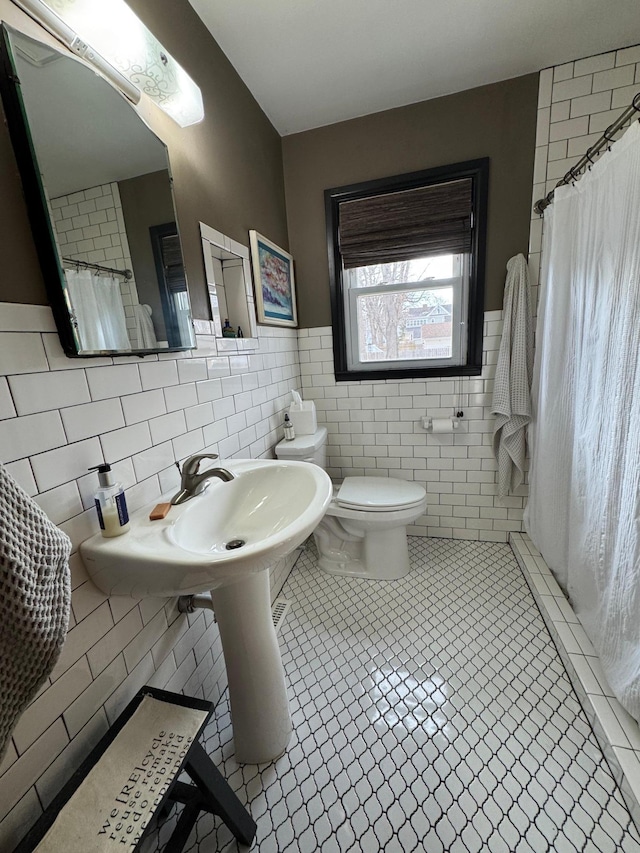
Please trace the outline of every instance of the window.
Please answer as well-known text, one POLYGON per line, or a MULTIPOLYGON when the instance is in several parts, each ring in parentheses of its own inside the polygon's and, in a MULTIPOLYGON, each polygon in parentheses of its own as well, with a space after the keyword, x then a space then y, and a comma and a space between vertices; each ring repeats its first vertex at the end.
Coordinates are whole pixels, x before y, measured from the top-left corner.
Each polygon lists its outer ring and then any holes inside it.
POLYGON ((325 191, 334 338, 336 380, 480 374, 482 365, 482 338, 488 159, 484 159, 325 191))

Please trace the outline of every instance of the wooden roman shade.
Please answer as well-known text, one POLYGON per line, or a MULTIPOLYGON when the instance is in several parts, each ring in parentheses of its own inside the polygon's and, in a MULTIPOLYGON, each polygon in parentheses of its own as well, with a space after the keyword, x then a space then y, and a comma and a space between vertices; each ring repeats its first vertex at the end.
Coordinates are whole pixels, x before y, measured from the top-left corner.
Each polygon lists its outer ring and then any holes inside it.
POLYGON ((427 255, 469 253, 472 247, 472 205, 473 179, 465 178, 448 182, 341 202, 339 206, 339 244, 344 268, 407 260, 427 255))

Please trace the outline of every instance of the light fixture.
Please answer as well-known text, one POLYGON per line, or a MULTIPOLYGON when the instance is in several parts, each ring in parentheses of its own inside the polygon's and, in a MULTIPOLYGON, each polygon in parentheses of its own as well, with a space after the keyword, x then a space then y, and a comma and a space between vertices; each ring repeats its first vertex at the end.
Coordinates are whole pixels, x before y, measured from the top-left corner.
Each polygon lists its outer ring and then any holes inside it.
POLYGON ((202 121, 204 113, 201 91, 197 85, 148 29, 123 0, 51 0, 12 0, 74 52, 93 64, 133 102, 138 103, 142 93, 152 100, 182 127, 202 121))

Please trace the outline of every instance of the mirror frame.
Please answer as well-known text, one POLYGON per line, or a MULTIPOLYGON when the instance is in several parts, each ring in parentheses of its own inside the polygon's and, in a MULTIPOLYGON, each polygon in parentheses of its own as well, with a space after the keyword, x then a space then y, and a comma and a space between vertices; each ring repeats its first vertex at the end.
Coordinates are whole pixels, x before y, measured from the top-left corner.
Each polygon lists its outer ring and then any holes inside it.
MULTIPOLYGON (((20 31, 2 22, 0 26, 0 96, 8 130, 22 185, 29 222, 48 298, 64 353, 70 358, 121 357, 156 355, 160 353, 189 351, 197 347, 192 313, 193 344, 187 346, 146 349, 110 350, 79 352, 73 325, 65 296, 64 277, 46 197, 39 170, 37 158, 21 90, 21 86, 14 60, 10 34, 22 35, 20 31)), ((94 69, 64 51, 59 51, 64 57, 74 61, 94 74, 126 100, 122 94, 94 69)), ((174 208, 173 180, 167 146, 152 130, 148 128, 167 150, 167 166, 174 208)), ((140 115, 134 110, 138 119, 148 127, 140 115)), ((176 217, 176 227, 180 238, 180 229, 176 217)), ((189 295, 188 283, 185 269, 185 279, 189 295)), ((38 41, 30 35, 25 37, 38 41)))

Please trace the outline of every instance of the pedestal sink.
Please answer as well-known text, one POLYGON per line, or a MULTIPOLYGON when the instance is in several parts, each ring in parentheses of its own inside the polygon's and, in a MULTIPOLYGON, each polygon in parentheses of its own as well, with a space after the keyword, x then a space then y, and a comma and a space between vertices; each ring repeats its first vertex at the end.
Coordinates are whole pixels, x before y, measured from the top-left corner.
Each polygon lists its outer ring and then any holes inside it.
POLYGON ((173 597, 210 590, 219 627, 228 677, 236 756, 239 763, 262 763, 278 757, 285 750, 292 731, 283 668, 271 616, 268 567, 289 554, 313 531, 328 506, 332 491, 331 480, 321 468, 307 463, 266 460, 231 460, 224 465, 235 477, 229 482, 214 480, 204 493, 171 510, 165 520, 149 521, 150 506, 132 515, 130 532, 113 540, 95 536, 81 544, 80 554, 95 585, 108 595, 173 597))

